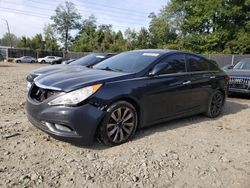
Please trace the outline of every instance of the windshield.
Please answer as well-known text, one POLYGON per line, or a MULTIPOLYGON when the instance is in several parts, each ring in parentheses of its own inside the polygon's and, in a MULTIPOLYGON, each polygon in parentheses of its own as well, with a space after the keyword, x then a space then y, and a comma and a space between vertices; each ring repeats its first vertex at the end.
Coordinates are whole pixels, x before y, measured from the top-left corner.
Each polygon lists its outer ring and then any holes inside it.
POLYGON ((117 55, 105 60, 98 64, 92 67, 95 69, 100 69, 118 71, 130 73, 134 73, 139 72, 144 69, 157 59, 160 54, 156 53, 134 52, 125 52, 117 55))
POLYGON ((76 65, 87 66, 91 66, 97 63, 103 61, 101 60, 105 59, 105 56, 103 55, 92 54, 88 55, 76 60, 69 64, 72 65, 76 65))
POLYGON ((250 60, 248 61, 241 61, 235 65, 233 69, 242 70, 250 70, 250 60))

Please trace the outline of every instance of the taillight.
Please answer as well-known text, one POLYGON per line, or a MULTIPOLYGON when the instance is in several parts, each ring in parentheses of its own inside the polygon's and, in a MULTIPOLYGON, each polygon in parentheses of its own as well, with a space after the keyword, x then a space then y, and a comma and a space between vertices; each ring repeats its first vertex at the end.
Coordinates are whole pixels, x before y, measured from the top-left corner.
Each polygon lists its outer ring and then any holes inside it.
POLYGON ((230 79, 231 78, 227 75, 225 78, 226 81, 229 81, 230 79))

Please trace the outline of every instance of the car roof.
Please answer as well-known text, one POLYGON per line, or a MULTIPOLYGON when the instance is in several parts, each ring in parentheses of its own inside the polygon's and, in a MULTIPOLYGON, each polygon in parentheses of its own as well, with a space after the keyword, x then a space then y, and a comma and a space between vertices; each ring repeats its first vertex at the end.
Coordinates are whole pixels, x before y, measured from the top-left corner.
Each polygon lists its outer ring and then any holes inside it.
POLYGON ((138 50, 134 50, 130 52, 134 52, 149 53, 157 53, 162 55, 170 52, 176 52, 176 50, 161 49, 142 49, 138 50))
POLYGON ((190 55, 199 56, 197 57, 207 58, 202 55, 190 52, 176 50, 164 49, 142 49, 140 50, 135 50, 131 51, 131 52, 135 51, 134 52, 151 53, 157 53, 161 55, 168 54, 177 53, 177 52, 186 54, 190 55))

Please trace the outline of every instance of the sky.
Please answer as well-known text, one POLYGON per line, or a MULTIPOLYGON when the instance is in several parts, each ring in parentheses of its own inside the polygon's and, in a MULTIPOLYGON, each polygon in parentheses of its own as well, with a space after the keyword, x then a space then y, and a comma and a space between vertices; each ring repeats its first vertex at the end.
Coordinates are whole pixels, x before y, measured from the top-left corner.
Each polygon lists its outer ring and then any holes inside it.
MULTIPOLYGON (((138 30, 142 27, 148 27, 149 20, 148 15, 152 12, 158 13, 167 3, 167 0, 106 0, 72 0, 79 12, 82 16, 82 19, 86 19, 92 14, 96 16, 98 25, 103 24, 112 24, 115 31, 120 30, 124 31, 129 27, 132 29, 138 30)), ((7 32, 7 28, 5 20, 8 20, 11 34, 12 33, 19 37, 24 36, 32 37, 37 33, 43 33, 43 29, 46 24, 51 23, 50 16, 54 15, 56 7, 61 3, 62 5, 65 1, 63 0, 0 0, 0 38, 7 32)))

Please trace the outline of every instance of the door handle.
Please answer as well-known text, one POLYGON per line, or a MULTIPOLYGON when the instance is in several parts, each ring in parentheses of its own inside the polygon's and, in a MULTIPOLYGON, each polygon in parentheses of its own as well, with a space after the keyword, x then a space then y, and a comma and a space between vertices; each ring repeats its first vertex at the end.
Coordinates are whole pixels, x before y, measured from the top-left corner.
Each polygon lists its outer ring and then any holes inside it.
POLYGON ((216 78, 216 76, 210 76, 210 79, 212 79, 216 78))
POLYGON ((186 81, 182 83, 184 85, 191 84, 191 81, 186 81))

